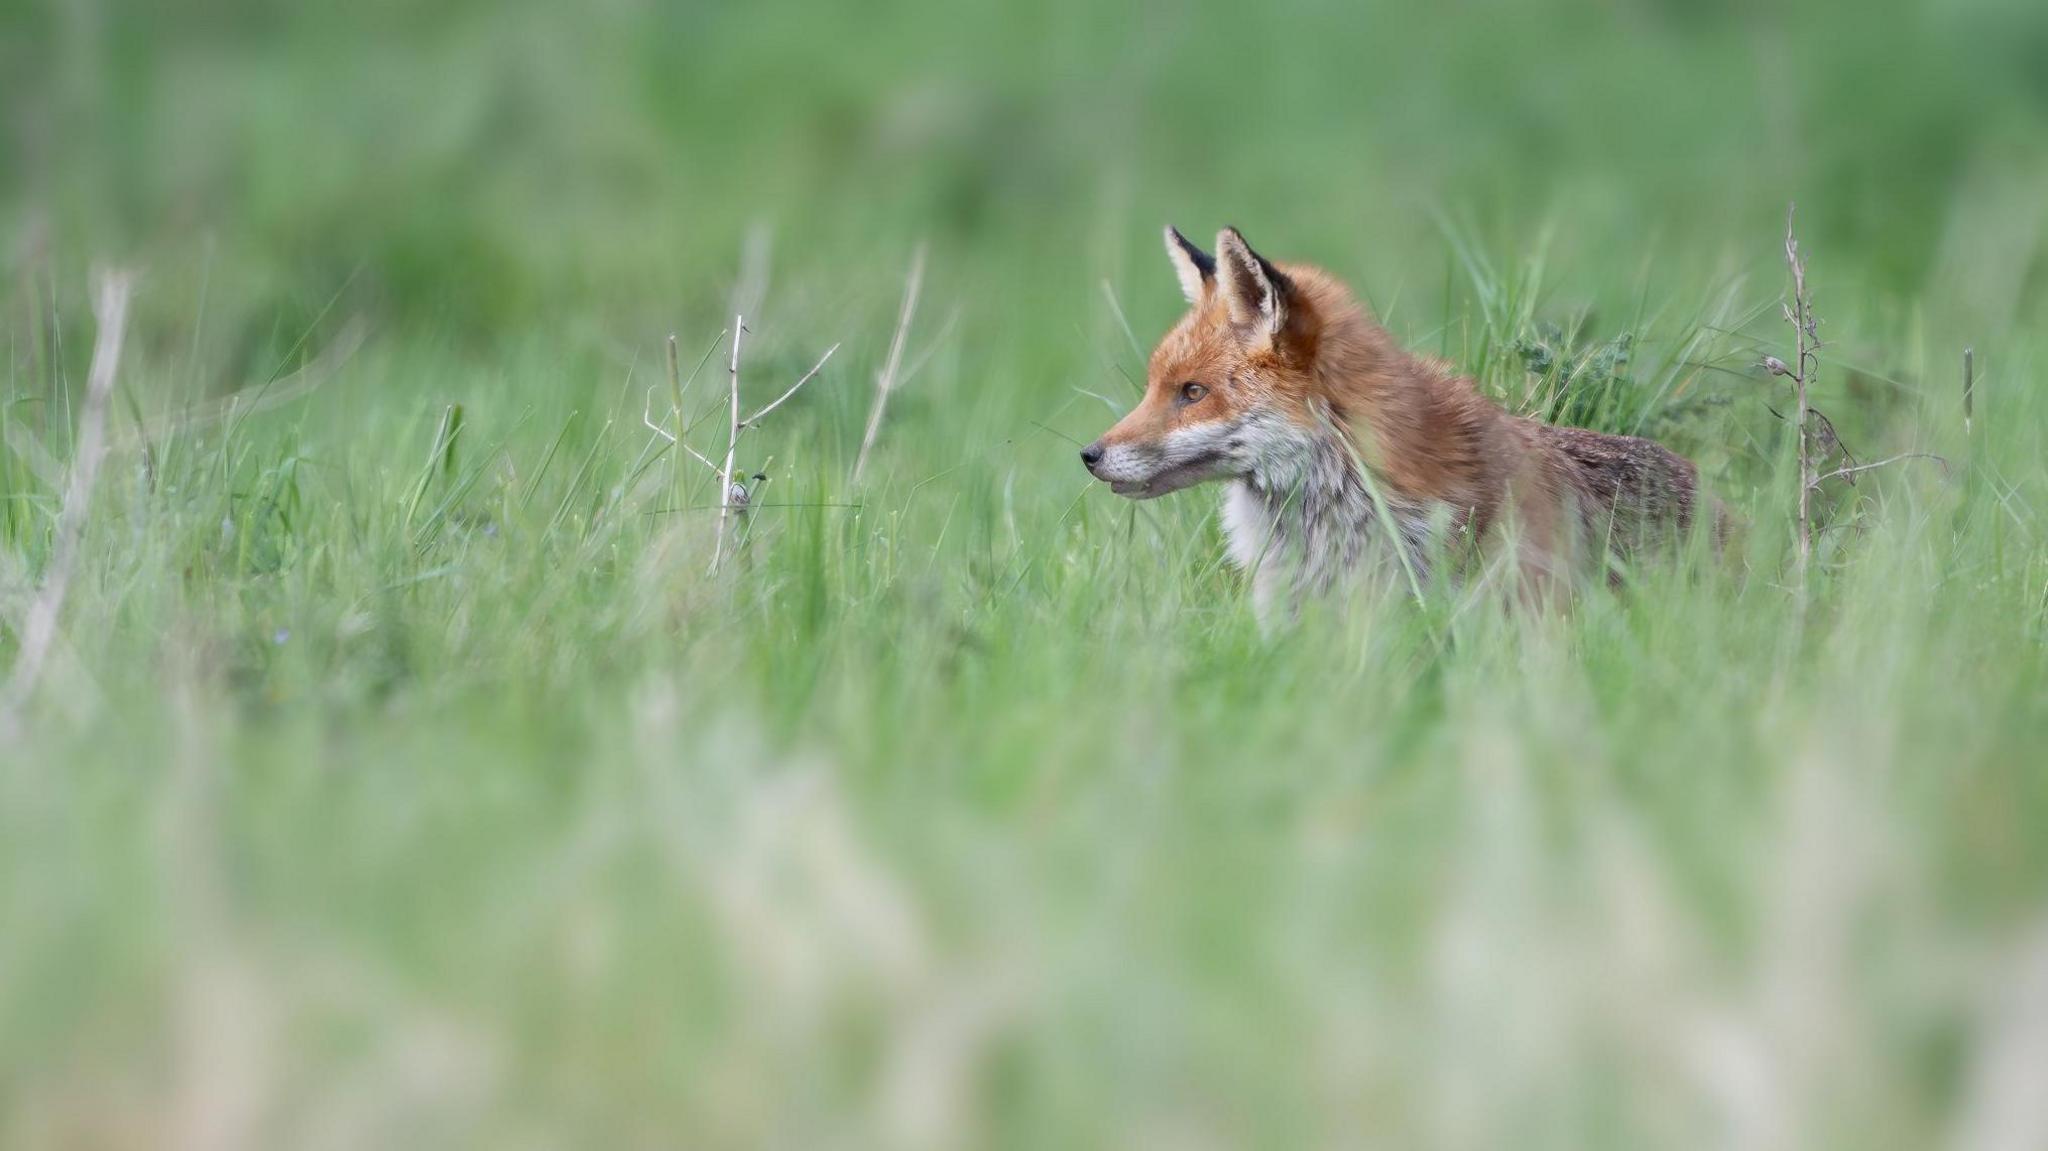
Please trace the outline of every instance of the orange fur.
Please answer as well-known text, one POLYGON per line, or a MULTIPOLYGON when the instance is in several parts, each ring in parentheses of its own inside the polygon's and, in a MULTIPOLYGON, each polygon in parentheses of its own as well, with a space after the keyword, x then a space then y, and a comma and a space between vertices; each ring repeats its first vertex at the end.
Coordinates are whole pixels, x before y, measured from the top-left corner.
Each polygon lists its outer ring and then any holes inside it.
POLYGON ((1608 548, 1621 552, 1650 536, 1669 539, 1689 526, 1698 486, 1692 464, 1652 441, 1547 425, 1509 414, 1445 365, 1403 350, 1337 279, 1316 267, 1262 261, 1233 230, 1222 233, 1214 261, 1169 230, 1168 243, 1192 306, 1151 355, 1145 397, 1083 455, 1090 467, 1128 493, 1155 495, 1201 478, 1257 483, 1257 451, 1296 452, 1293 439, 1270 432, 1276 419, 1291 424, 1307 444, 1334 433, 1396 513, 1439 518, 1491 546, 1512 519, 1521 571, 1544 582, 1608 548), (1147 462, 1173 457, 1175 444, 1213 447, 1227 458, 1203 464, 1174 463, 1160 479, 1144 478, 1147 462), (1238 442, 1256 437, 1280 447, 1246 449, 1238 442))

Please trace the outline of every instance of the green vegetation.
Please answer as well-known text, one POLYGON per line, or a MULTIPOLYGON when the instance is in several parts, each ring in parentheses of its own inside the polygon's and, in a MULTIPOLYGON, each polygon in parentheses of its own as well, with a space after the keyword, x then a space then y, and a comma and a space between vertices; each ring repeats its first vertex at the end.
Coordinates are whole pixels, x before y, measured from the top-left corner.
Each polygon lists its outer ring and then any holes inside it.
POLYGON ((0 759, 0 1144, 11 1146, 1354 1146, 1990 1148, 2033 1144, 2048 932, 2048 453, 2048 261, 2048 12, 2035 2, 1376 4, 342 4, 0 0, 0 672, 49 573, 93 343, 91 268, 139 271, 102 465, 54 649, 0 759), (1397 332, 1525 411, 1667 438, 1750 523, 1742 570, 1700 555, 1553 615, 1510 611, 1486 585, 1315 609, 1263 637, 1202 492, 1133 506, 1089 484, 1073 453, 1132 400, 1148 344, 1180 306, 1157 232, 1169 219, 1199 239, 1234 223, 1271 256, 1315 260, 1351 280, 1397 332), (1782 237, 1795 200, 1826 340, 1816 397, 1859 458, 1941 452, 1830 486, 1807 606, 1791 584, 1793 477, 1785 384, 1755 365, 1789 350, 1782 237), (753 507, 715 575, 718 481, 642 424, 674 407, 666 338, 676 333, 688 443, 717 462, 727 446, 726 329, 744 309, 743 406, 760 408, 840 343, 819 376, 737 444, 753 507), (865 478, 851 476, 917 244, 929 269, 865 478), (1962 430, 1963 347, 1978 355, 1974 434, 1962 430))

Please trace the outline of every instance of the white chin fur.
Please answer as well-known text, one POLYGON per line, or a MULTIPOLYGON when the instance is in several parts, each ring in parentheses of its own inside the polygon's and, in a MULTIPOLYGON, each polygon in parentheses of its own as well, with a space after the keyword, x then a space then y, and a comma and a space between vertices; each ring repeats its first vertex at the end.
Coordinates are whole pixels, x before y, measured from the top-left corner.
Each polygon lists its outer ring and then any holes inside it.
POLYGON ((1198 462, 1170 467, 1130 479, 1106 478, 1115 494, 1138 500, 1152 499, 1214 479, 1226 478, 1227 473, 1220 461, 1208 464, 1198 462))
POLYGON ((1232 473, 1226 445, 1232 430, 1225 424, 1208 424, 1175 430, 1154 447, 1141 448, 1130 445, 1113 446, 1095 469, 1095 475, 1109 483, 1114 493, 1134 499, 1150 499, 1232 473))
POLYGON ((1135 500, 1150 500, 1194 485, 1209 477, 1196 476, 1191 478, 1159 477, 1144 481, 1110 481, 1112 493, 1135 500))

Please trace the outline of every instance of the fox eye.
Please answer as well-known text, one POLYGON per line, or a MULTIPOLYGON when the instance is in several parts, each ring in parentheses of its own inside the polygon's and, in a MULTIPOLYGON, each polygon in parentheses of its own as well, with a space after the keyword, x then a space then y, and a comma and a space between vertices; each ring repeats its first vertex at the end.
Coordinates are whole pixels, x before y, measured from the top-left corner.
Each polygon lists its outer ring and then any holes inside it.
POLYGON ((1194 382, 1188 382, 1183 384, 1180 390, 1180 401, 1183 405, 1196 403, 1208 394, 1208 390, 1204 385, 1194 382))

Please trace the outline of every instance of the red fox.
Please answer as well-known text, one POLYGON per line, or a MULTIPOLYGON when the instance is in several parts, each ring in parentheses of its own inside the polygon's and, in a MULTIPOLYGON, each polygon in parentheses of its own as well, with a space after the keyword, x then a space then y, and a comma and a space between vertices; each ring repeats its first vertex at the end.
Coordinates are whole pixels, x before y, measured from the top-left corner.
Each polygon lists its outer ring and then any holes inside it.
POLYGON ((1225 481, 1222 516, 1232 562, 1249 577, 1261 618, 1278 602, 1321 593, 1389 554, 1417 576, 1457 538, 1475 541, 1480 555, 1511 560, 1525 590, 1561 588, 1571 575, 1656 540, 1675 540, 1690 528, 1698 495, 1695 465, 1653 441, 1546 424, 1505 412, 1447 366, 1403 350, 1336 278, 1313 266, 1269 263, 1233 228, 1220 232, 1213 257, 1168 226, 1165 247, 1191 308, 1151 354, 1146 392, 1138 406, 1079 454, 1087 469, 1119 495, 1145 500, 1210 480, 1225 481))

